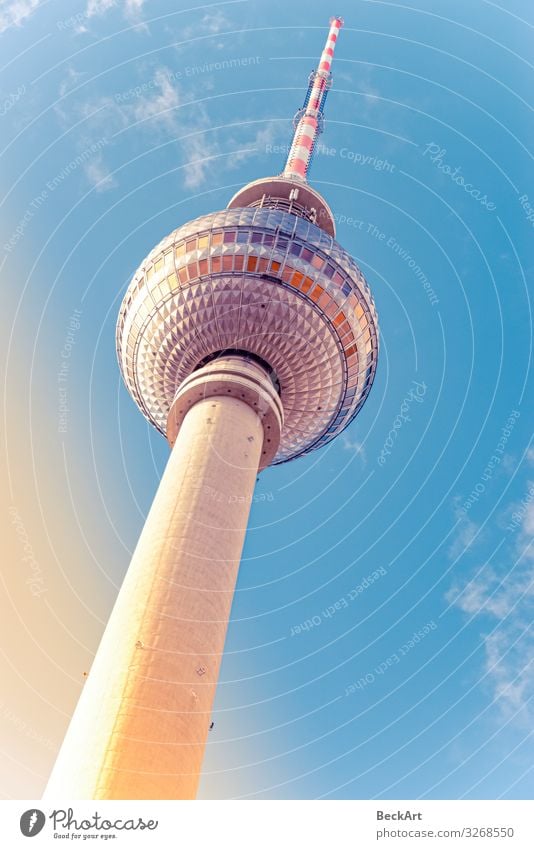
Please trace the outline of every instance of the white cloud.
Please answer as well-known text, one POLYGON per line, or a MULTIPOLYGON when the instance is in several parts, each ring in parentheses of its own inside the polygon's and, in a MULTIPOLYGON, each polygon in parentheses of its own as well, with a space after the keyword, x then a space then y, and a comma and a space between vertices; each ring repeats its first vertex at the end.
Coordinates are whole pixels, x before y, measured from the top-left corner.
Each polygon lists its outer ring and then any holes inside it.
POLYGON ((495 695, 505 717, 516 714, 516 720, 530 727, 534 716, 534 704, 529 704, 534 694, 534 639, 525 626, 513 632, 509 629, 499 629, 485 639, 486 657, 486 671, 493 683, 495 695))
POLYGON ((161 66, 153 73, 154 85, 147 94, 130 105, 121 107, 131 120, 140 121, 146 130, 156 135, 166 137, 170 135, 179 140, 186 164, 182 172, 185 189, 195 190, 204 185, 215 170, 233 170, 257 151, 264 150, 274 131, 271 122, 257 130, 252 140, 243 141, 240 135, 225 133, 225 143, 224 148, 213 128, 205 103, 183 100, 180 88, 168 68, 161 66), (179 108, 183 106, 187 107, 185 111, 179 108))
MULTIPOLYGON (((77 33, 82 33, 88 31, 81 21, 84 17, 88 19, 103 15, 113 8, 119 8, 127 19, 139 23, 140 15, 146 0, 88 0, 84 13, 77 12, 73 16, 79 16, 80 20, 73 30, 77 33)), ((0 0, 0 34, 11 26, 20 25, 36 11, 38 7, 44 4, 45 0, 0 0)))
POLYGON ((177 131, 177 117, 172 111, 180 106, 180 98, 177 86, 171 82, 170 73, 167 68, 161 67, 155 71, 154 78, 155 94, 139 99, 138 103, 133 104, 133 114, 136 120, 141 121, 152 119, 169 127, 172 131, 177 131))
MULTIPOLYGON (((227 147, 231 151, 231 155, 225 158, 225 167, 229 170, 234 170, 252 156, 265 153, 267 144, 272 144, 277 132, 277 122, 268 121, 262 124, 260 128, 255 130, 254 135, 250 139, 227 134, 227 147)), ((241 136, 245 133, 249 132, 247 125, 243 124, 240 128, 241 136)))
POLYGON ((117 0, 91 0, 87 3, 86 12, 86 17, 92 17, 103 14, 113 7, 117 5, 117 0))
POLYGON ((491 624, 491 631, 482 635, 485 651, 485 673, 493 689, 493 694, 505 718, 515 715, 517 721, 523 724, 531 724, 534 720, 534 634, 532 630, 534 619, 534 556, 532 545, 534 530, 534 502, 526 504, 516 531, 507 546, 500 548, 500 556, 510 565, 497 568, 486 564, 479 568, 469 581, 457 581, 447 594, 447 599, 467 615, 478 618, 491 624))
MULTIPOLYGON (((78 155, 91 150, 91 157, 84 158, 82 169, 89 183, 99 192, 107 191, 115 187, 117 183, 106 161, 106 146, 99 145, 95 150, 95 143, 105 140, 109 143, 112 134, 127 125, 127 121, 111 97, 105 97, 83 102, 75 95, 65 101, 56 103, 54 109, 62 128, 71 129, 74 124, 78 124, 77 132, 70 137, 78 155)), ((67 92, 76 82, 79 73, 69 68, 67 76, 60 85, 60 91, 67 92)))
POLYGON ((344 449, 353 453, 358 456, 361 461, 364 466, 367 462, 367 458, 365 449, 364 444, 355 439, 351 438, 345 434, 342 434, 343 446, 344 449))
POLYGON ((526 505, 525 513, 522 524, 522 533, 528 537, 534 536, 534 501, 526 505))
POLYGON ((126 13, 130 15, 134 15, 140 13, 143 7, 145 0, 126 0, 125 9, 126 13))
POLYGON ((59 88, 60 97, 64 97, 70 90, 78 85, 79 80, 85 76, 85 73, 76 71, 72 66, 67 66, 67 75, 61 82, 59 88))
POLYGON ((194 24, 181 28, 181 40, 188 40, 200 37, 206 35, 217 35, 225 30, 230 29, 231 23, 220 10, 215 9, 211 12, 207 12, 197 21, 194 24))
MULTIPOLYGON (((203 137, 196 136, 196 140, 203 147, 197 150, 198 157, 207 155, 205 145, 208 144, 210 156, 227 153, 215 162, 205 162, 205 179, 209 176, 211 165, 218 170, 232 171, 237 169, 244 162, 253 156, 265 154, 266 146, 271 143, 276 136, 277 128, 276 122, 268 121, 261 124, 260 129, 254 129, 254 125, 241 124, 237 129, 228 127, 225 131, 225 149, 211 136, 206 133, 203 137)), ((202 123, 204 128, 208 129, 211 124, 207 113, 204 109, 202 123)), ((189 144, 190 138, 183 141, 189 144)))
POLYGON ((198 141, 192 144, 191 153, 192 158, 189 161, 184 171, 184 186, 188 189, 194 190, 199 188, 206 183, 211 163, 211 158, 217 155, 213 147, 202 142, 198 141))
POLYGON ((486 614, 502 620, 513 613, 518 599, 523 596, 528 602, 529 596, 534 595, 534 571, 531 563, 518 561, 510 572, 502 579, 493 568, 486 563, 482 566, 471 580, 460 589, 458 584, 454 585, 447 595, 449 601, 453 600, 455 605, 470 615, 486 614))
POLYGON ((510 478, 516 470, 517 466, 517 461, 516 457, 510 454, 505 453, 502 457, 500 467, 500 469, 506 476, 507 474, 510 478))
POLYGON ((126 18, 135 20, 139 17, 144 5, 145 0, 88 0, 85 14, 87 18, 91 18, 104 15, 110 10, 114 8, 119 8, 123 13, 126 18))
MULTIPOLYGON (((83 133, 110 139, 120 130, 130 127, 139 135, 143 133, 156 138, 158 142, 175 139, 180 146, 185 164, 181 171, 184 187, 190 190, 196 190, 203 186, 213 174, 237 169, 245 160, 254 155, 264 153, 267 145, 279 130, 276 122, 268 121, 258 126, 244 124, 221 131, 215 131, 205 103, 195 102, 193 87, 188 85, 188 98, 184 100, 182 87, 171 70, 162 65, 150 69, 150 73, 136 91, 135 86, 119 95, 81 100, 72 96, 56 104, 55 110, 63 126, 67 128, 78 122, 83 133)), ((105 174, 104 156, 109 155, 104 150, 99 161, 87 174, 100 190, 116 185, 108 173, 108 179, 97 179, 99 174, 105 174)), ((70 66, 60 86, 62 97, 76 85, 80 74, 70 66)))
POLYGON ((481 571, 458 595, 456 586, 447 595, 462 611, 471 616, 486 617, 493 627, 492 632, 483 636, 485 652, 485 673, 493 689, 494 697, 506 718, 520 709, 520 719, 534 719, 534 705, 527 704, 534 695, 534 670, 532 666, 534 655, 534 635, 530 629, 534 614, 534 564, 529 560, 520 560, 510 572, 501 580, 493 570, 486 566, 481 571))
MULTIPOLYGON (((352 82, 350 90, 356 92, 363 99, 363 104, 360 100, 358 107, 359 112, 367 116, 372 115, 381 104, 380 95, 380 91, 373 82, 371 69, 367 67, 356 66, 355 78, 352 82)), ((335 71, 336 77, 339 76, 339 69, 335 71)))
POLYGON ((91 160, 84 164, 84 171, 89 182, 98 192, 103 192, 116 187, 117 183, 111 172, 104 162, 101 154, 93 156, 91 160))
POLYGON ((469 518, 459 507, 460 499, 454 499, 454 515, 457 521, 451 543, 448 552, 450 559, 454 560, 463 555, 477 542, 480 542, 480 526, 469 518))
POLYGON ((43 0, 4 0, 0 0, 0 33, 4 31, 13 25, 19 25, 33 13, 43 0))
POLYGON ((165 137, 171 136, 182 139, 180 143, 187 164, 183 171, 184 186, 189 189, 199 188, 207 179, 210 166, 210 158, 218 155, 222 151, 209 130, 211 125, 204 103, 192 104, 194 111, 194 117, 187 120, 177 110, 183 103, 179 86, 173 79, 168 68, 161 66, 155 70, 152 78, 155 83, 149 92, 131 104, 121 107, 132 121, 142 122, 140 126, 150 133, 165 137))

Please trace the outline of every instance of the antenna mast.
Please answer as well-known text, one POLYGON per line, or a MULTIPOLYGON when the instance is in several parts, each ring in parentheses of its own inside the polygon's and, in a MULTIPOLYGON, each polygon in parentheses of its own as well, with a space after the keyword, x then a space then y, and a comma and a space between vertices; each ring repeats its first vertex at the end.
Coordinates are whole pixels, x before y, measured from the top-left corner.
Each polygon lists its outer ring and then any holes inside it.
POLYGON ((340 30, 343 25, 343 18, 335 17, 330 20, 330 30, 321 57, 318 68, 310 74, 308 89, 303 106, 296 114, 294 121, 295 130, 292 143, 283 173, 284 178, 303 180, 305 183, 318 136, 322 132, 324 124, 323 112, 327 95, 332 83, 332 77, 330 71, 336 43, 340 30))

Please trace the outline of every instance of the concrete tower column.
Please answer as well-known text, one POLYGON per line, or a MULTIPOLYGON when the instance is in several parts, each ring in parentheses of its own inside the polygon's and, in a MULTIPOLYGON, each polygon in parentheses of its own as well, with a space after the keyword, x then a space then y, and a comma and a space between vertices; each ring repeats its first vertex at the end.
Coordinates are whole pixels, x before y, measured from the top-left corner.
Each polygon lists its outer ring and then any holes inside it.
POLYGON ((44 799, 188 799, 195 798, 241 553, 258 469, 268 465, 278 447, 282 418, 281 401, 265 368, 238 355, 215 360, 191 374, 179 389, 169 417, 168 436, 174 447, 50 779, 44 799))

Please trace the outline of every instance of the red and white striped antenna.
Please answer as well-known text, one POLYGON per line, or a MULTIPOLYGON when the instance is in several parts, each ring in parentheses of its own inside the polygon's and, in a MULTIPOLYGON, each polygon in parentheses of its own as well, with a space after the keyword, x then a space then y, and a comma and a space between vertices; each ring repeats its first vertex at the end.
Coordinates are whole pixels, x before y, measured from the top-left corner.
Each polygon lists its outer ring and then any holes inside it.
POLYGON ((303 106, 295 115, 295 130, 292 143, 283 173, 283 177, 305 181, 308 173, 317 139, 323 128, 324 120, 323 115, 326 97, 332 83, 330 70, 336 43, 340 30, 343 25, 343 18, 335 17, 330 20, 330 29, 317 70, 313 71, 309 78, 308 89, 303 106))

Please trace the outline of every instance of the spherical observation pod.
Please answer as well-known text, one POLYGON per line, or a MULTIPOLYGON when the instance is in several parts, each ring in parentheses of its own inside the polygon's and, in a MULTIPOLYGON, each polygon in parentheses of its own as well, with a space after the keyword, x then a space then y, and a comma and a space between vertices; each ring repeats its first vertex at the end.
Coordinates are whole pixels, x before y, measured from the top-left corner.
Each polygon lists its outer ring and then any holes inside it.
POLYGON ((377 364, 378 340, 376 313, 368 285, 354 261, 330 235, 310 221, 276 208, 232 208, 204 216, 177 228, 151 251, 134 275, 123 300, 117 326, 117 352, 125 383, 146 418, 165 435, 170 407, 181 383, 213 354, 230 350, 249 352, 268 364, 276 375, 285 417, 279 447, 272 464, 282 463, 326 444, 349 424, 363 404, 371 388, 377 364))

